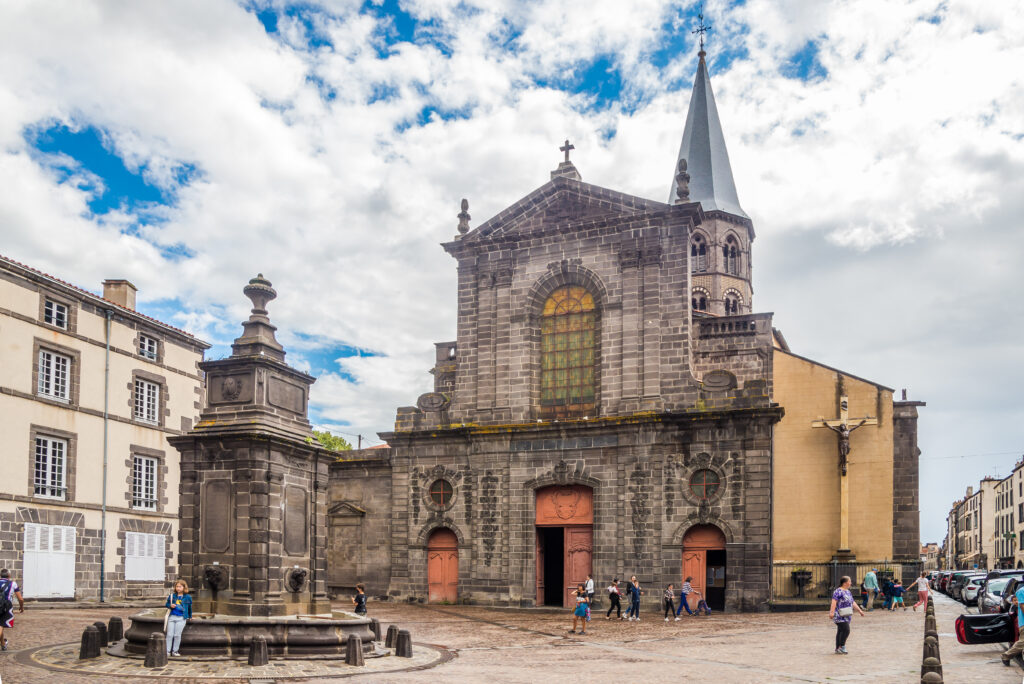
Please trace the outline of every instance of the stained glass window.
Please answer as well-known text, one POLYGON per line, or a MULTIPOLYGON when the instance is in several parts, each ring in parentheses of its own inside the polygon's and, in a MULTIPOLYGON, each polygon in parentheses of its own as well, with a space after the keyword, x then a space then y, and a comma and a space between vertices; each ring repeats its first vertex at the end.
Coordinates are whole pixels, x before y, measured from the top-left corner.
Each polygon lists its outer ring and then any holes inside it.
POLYGON ((593 415, 596 407, 596 312, 593 296, 582 287, 570 286, 557 289, 546 301, 541 320, 541 416, 545 418, 563 418, 593 415))

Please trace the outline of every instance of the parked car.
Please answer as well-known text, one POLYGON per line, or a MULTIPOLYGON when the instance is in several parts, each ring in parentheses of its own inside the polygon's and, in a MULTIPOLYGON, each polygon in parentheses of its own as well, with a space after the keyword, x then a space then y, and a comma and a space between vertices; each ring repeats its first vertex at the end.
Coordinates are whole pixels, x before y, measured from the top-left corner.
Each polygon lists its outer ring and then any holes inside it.
POLYGON ((1017 640, 1017 620, 1015 615, 1006 613, 997 614, 964 614, 957 617, 955 621, 955 632, 960 644, 987 644, 1004 643, 1011 644, 1017 640))
POLYGON ((983 575, 976 575, 969 578, 967 582, 963 585, 961 592, 962 602, 968 606, 976 604, 980 589, 989 581, 987 577, 983 575))
POLYGON ((1001 612, 1002 606, 1002 597, 1003 591, 1011 580, 1009 577, 1002 577, 987 580, 978 595, 977 602, 979 613, 986 614, 992 614, 1001 612))
POLYGON ((948 593, 948 584, 952 575, 952 571, 943 571, 940 575, 937 580, 937 589, 944 593, 948 593))
POLYGON ((1010 576, 1007 583, 1002 592, 1000 612, 1007 613, 1013 613, 1011 599, 1024 582, 1024 575, 1010 576))
POLYGON ((984 572, 979 573, 975 571, 956 573, 952 586, 951 595, 953 598, 962 602, 964 601, 963 590, 971 579, 977 577, 983 578, 988 574, 984 572))

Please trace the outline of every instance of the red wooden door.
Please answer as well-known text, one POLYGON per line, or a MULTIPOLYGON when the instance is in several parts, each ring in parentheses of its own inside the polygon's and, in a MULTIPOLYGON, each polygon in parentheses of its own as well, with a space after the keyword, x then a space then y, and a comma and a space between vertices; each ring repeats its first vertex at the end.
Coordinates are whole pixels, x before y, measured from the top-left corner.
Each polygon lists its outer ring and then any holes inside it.
POLYGON ((542 606, 545 604, 544 557, 544 548, 539 530, 535 529, 536 547, 536 585, 537 595, 536 606, 542 606))
POLYGON ((454 533, 450 530, 442 528, 437 530, 432 534, 428 543, 427 574, 429 602, 457 602, 458 586, 458 556, 457 539, 454 533))
MULTIPOLYGON (((704 550, 684 551, 683 553, 682 570, 682 579, 684 582, 687 577, 692 577, 691 585, 694 590, 700 592, 702 599, 705 593, 706 563, 706 556, 704 550)), ((696 608, 697 600, 694 594, 688 597, 689 606, 692 610, 696 608)))
POLYGON ((565 554, 564 573, 566 590, 564 596, 566 606, 576 605, 573 594, 578 583, 586 585, 588 575, 592 570, 592 526, 565 527, 565 554))

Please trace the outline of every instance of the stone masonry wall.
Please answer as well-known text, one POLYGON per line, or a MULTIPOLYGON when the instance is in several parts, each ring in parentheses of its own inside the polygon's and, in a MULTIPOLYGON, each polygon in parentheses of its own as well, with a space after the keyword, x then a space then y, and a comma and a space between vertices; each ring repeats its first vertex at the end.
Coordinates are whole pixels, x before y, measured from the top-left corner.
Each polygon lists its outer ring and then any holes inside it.
POLYGON ((917 445, 917 407, 924 406, 924 402, 893 402, 893 484, 894 488, 893 505, 893 559, 918 562, 920 554, 919 461, 921 452, 917 445))

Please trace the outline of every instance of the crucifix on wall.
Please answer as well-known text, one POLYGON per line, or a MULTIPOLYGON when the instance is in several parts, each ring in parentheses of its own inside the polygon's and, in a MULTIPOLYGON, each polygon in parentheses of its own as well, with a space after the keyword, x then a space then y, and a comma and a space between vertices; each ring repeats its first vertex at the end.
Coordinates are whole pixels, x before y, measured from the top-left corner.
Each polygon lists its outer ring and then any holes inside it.
POLYGON ((827 420, 822 417, 812 423, 813 428, 829 428, 838 434, 838 443, 839 465, 843 477, 847 476, 847 461, 850 450, 850 434, 855 430, 865 425, 877 425, 878 421, 872 416, 850 419, 848 415, 848 397, 843 395, 840 399, 840 418, 832 420, 827 420), (856 423, 851 428, 851 421, 856 423))

